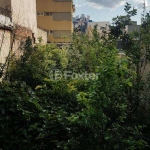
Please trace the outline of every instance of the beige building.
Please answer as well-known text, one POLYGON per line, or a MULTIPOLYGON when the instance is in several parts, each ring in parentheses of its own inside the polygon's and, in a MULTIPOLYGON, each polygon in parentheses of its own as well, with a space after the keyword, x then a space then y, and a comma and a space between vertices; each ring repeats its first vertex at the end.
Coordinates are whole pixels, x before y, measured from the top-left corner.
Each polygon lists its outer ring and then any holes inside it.
POLYGON ((73 32, 73 26, 72 19, 73 15, 74 7, 72 0, 36 0, 37 2, 37 21, 38 27, 48 32, 48 42, 65 43, 70 41, 72 32, 73 32))
POLYGON ((109 32, 109 28, 110 22, 108 21, 105 21, 101 22, 88 22, 87 31, 86 32, 91 40, 92 36, 93 36, 93 30, 96 25, 97 27, 97 31, 99 35, 102 35, 104 30, 105 31, 108 33, 109 32))
POLYGON ((11 50, 11 54, 15 52, 16 56, 20 56, 21 52, 20 49, 27 37, 29 37, 32 39, 33 43, 33 44, 38 42, 38 37, 42 37, 43 41, 43 45, 47 43, 47 32, 37 28, 37 24, 36 5, 36 0, 0 0, 0 63, 4 64, 8 55, 10 55, 9 54, 11 50))
POLYGON ((142 25, 137 25, 137 21, 131 21, 129 25, 126 26, 125 31, 128 33, 130 33, 136 30, 139 30, 141 26, 142 25))

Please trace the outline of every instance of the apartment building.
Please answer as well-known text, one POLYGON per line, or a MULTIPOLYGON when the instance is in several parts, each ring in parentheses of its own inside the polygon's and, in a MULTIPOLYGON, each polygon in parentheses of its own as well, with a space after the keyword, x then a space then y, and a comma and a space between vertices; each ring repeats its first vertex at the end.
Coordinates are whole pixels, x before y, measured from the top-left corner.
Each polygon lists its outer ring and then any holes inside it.
POLYGON ((110 23, 109 21, 104 21, 100 22, 90 22, 89 21, 88 26, 89 31, 90 29, 94 29, 94 26, 98 25, 97 26, 97 31, 100 33, 104 32, 102 31, 107 31, 108 32, 109 31, 109 27, 110 23))
POLYGON ((85 34, 87 30, 88 24, 90 22, 92 22, 92 20, 90 20, 90 16, 88 14, 86 18, 85 14, 81 14, 80 18, 79 15, 75 17, 73 17, 73 20, 74 30, 80 34, 81 33, 85 34))
POLYGON ((33 43, 33 44, 38 42, 38 37, 43 37, 44 40, 45 38, 45 44, 47 41, 47 33, 37 28, 37 24, 36 5, 36 0, 0 0, 0 63, 3 64, 5 63, 6 59, 10 53, 10 49, 12 53, 19 57, 21 54, 21 47, 26 39, 29 37, 32 39, 33 43))
POLYGON ((125 31, 128 33, 130 33, 134 31, 135 30, 139 30, 141 26, 142 25, 138 25, 137 22, 138 21, 131 21, 129 25, 126 26, 125 31))
POLYGON ((54 42, 57 43, 65 43, 70 42, 71 38, 71 35, 73 31, 73 26, 72 19, 74 10, 75 10, 72 0, 36 0, 37 2, 37 21, 38 27, 48 32, 48 43, 54 42))
POLYGON ((108 21, 103 21, 101 22, 89 22, 88 25, 86 33, 87 33, 90 39, 92 39, 94 27, 97 26, 97 31, 100 36, 104 33, 102 32, 104 31, 108 33, 109 32, 109 28, 110 22, 108 21))

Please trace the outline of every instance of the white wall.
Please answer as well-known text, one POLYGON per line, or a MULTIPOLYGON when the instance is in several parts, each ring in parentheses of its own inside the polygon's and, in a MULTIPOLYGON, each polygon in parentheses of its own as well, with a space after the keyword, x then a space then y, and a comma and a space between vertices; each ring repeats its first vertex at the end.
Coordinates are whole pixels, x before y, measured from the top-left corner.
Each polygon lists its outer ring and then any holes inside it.
POLYGON ((94 28, 95 25, 99 25, 97 27, 97 31, 100 32, 104 31, 100 28, 102 27, 106 27, 107 32, 109 29, 110 22, 108 21, 104 21, 106 22, 90 22, 88 23, 88 27, 94 28))
MULTIPOLYGON (((36 0, 0 0, 0 7, 6 8, 9 4, 11 6, 12 16, 12 21, 14 25, 16 24, 29 29, 34 33, 36 38, 40 36, 42 36, 43 40, 43 43, 46 44, 47 42, 47 36, 46 32, 38 30, 37 32, 37 24, 36 5, 36 0)), ((4 63, 9 52, 11 43, 11 36, 9 31, 5 31, 5 33, 4 34, 4 30, 0 29, 0 58, 0 63, 4 63), (1 44, 2 43, 3 41, 3 44, 1 44)), ((0 15, 0 22, 1 26, 3 25, 7 25, 5 26, 12 24, 10 18, 3 15, 0 15)), ((17 39, 15 39, 15 42, 13 48, 14 52, 19 56, 20 56, 19 47, 20 49, 20 41, 17 39)))
POLYGON ((11 35, 9 31, 5 31, 0 29, 0 63, 5 63, 5 61, 9 53, 11 42, 10 44, 11 39, 10 41, 11 35))
POLYGON ((126 30, 127 33, 130 33, 136 30, 139 30, 141 26, 139 25, 127 25, 125 30, 126 30))
POLYGON ((47 42, 47 32, 42 30, 38 28, 38 33, 37 38, 42 37, 42 44, 46 44, 47 42))
POLYGON ((20 25, 24 27, 26 27, 32 30, 33 32, 33 33, 37 34, 37 25, 36 4, 36 0, 11 0, 12 13, 12 17, 13 23, 20 25))

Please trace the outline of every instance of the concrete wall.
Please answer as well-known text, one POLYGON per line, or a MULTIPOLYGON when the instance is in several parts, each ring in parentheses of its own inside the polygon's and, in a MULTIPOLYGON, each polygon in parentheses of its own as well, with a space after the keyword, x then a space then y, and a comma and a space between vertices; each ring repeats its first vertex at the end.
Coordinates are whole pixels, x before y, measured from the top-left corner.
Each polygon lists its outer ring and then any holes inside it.
MULTIPOLYGON (((40 43, 45 44, 47 43, 47 36, 48 38, 47 32, 42 30, 38 28, 38 37, 36 38, 40 38, 41 37, 42 38, 42 42, 40 43)), ((37 42, 38 42, 38 41, 37 40, 37 42)))
POLYGON ((14 24, 17 24, 27 28, 31 29, 34 34, 37 34, 37 25, 36 8, 36 0, 11 0, 12 14, 12 20, 14 24))
POLYGON ((7 9, 12 11, 12 20, 14 24, 17 24, 30 29, 36 34, 37 32, 37 25, 36 8, 36 0, 0 0, 0 7, 3 8, 7 9))
POLYGON ((10 44, 11 40, 11 35, 9 31, 5 31, 0 29, 0 63, 5 63, 5 61, 9 53, 11 42, 10 44))
POLYGON ((0 0, 0 46, 0 63, 5 63, 6 57, 8 56, 10 49, 12 40, 11 38, 11 34, 9 30, 13 29, 16 35, 14 40, 12 52, 17 56, 15 57, 20 57, 22 54, 21 48, 22 49, 24 45, 24 43, 27 37, 31 37, 33 40, 33 41, 37 42, 37 37, 42 36, 43 40, 43 44, 46 44, 47 42, 47 32, 45 32, 41 30, 37 30, 37 25, 36 0, 0 0), (3 9, 5 9, 9 12, 13 11, 12 12, 9 18, 8 16, 9 15, 4 12, 7 12, 3 9), (14 29, 10 27, 14 26, 14 29))
POLYGON ((90 40, 91 38, 92 40, 94 26, 97 25, 98 25, 97 28, 97 33, 98 31, 99 35, 102 35, 102 32, 103 30, 109 32, 109 28, 110 22, 106 21, 104 22, 89 22, 88 25, 86 33, 88 34, 90 40))
POLYGON ((139 30, 141 26, 139 25, 127 25, 125 31, 126 29, 127 33, 130 33, 134 31, 135 30, 139 30))
POLYGON ((104 30, 108 31, 109 29, 110 22, 108 21, 104 22, 90 22, 88 23, 88 27, 94 28, 95 25, 97 25, 97 31, 100 33, 104 30))

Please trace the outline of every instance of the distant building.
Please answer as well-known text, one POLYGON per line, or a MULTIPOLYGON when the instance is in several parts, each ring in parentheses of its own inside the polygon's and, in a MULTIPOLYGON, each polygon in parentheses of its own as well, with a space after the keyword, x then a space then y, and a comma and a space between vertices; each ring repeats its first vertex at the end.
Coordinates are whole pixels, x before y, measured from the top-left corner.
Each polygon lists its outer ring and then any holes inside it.
POLYGON ((137 21, 129 21, 129 18, 126 16, 120 16, 122 19, 122 21, 127 22, 125 21, 129 22, 128 26, 127 24, 124 31, 126 31, 128 33, 133 32, 135 30, 139 30, 141 26, 142 25, 137 25, 137 21))
POLYGON ((73 4, 72 0, 36 0, 37 2, 37 21, 38 27, 48 32, 48 43, 54 42, 57 43, 63 43, 70 42, 73 29, 72 19, 74 10, 75 10, 75 6, 73 4))
POLYGON ((129 25, 126 26, 125 31, 128 33, 130 33, 134 31, 135 30, 139 30, 141 26, 142 25, 137 25, 137 21, 131 21, 129 25))
POLYGON ((108 31, 109 29, 110 22, 108 21, 105 21, 101 22, 89 22, 88 25, 88 29, 94 29, 94 26, 98 25, 97 26, 97 31, 100 33, 102 33, 102 31, 108 31))
MULTIPOLYGON (((140 29, 141 25, 137 25, 137 21, 130 21, 129 25, 126 25, 124 32, 128 33, 132 33, 132 32, 137 30, 138 32, 140 29)), ((122 41, 120 40, 118 40, 117 44, 117 48, 120 50, 122 50, 123 44, 122 46, 122 41)))
POLYGON ((88 24, 87 33, 90 39, 91 38, 92 38, 94 27, 97 26, 97 31, 99 35, 102 35, 103 31, 108 32, 109 32, 109 28, 110 22, 109 21, 106 21, 102 22, 89 22, 88 24))
POLYGON ((85 14, 81 14, 80 18, 79 16, 73 17, 73 21, 74 29, 76 32, 83 33, 85 34, 87 30, 88 24, 90 22, 92 22, 92 20, 90 20, 90 16, 87 16, 86 18, 85 14))
MULTIPOLYGON (((88 24, 87 31, 89 35, 92 35, 92 31, 93 31, 95 25, 97 25, 97 31, 100 35, 104 32, 103 31, 109 32, 110 26, 111 25, 109 21, 104 21, 100 22, 88 22, 88 24)), ((124 28, 124 32, 129 33, 133 32, 135 30, 139 30, 141 26, 142 25, 137 25, 137 21, 131 21, 129 25, 126 25, 125 30, 124 28)))

